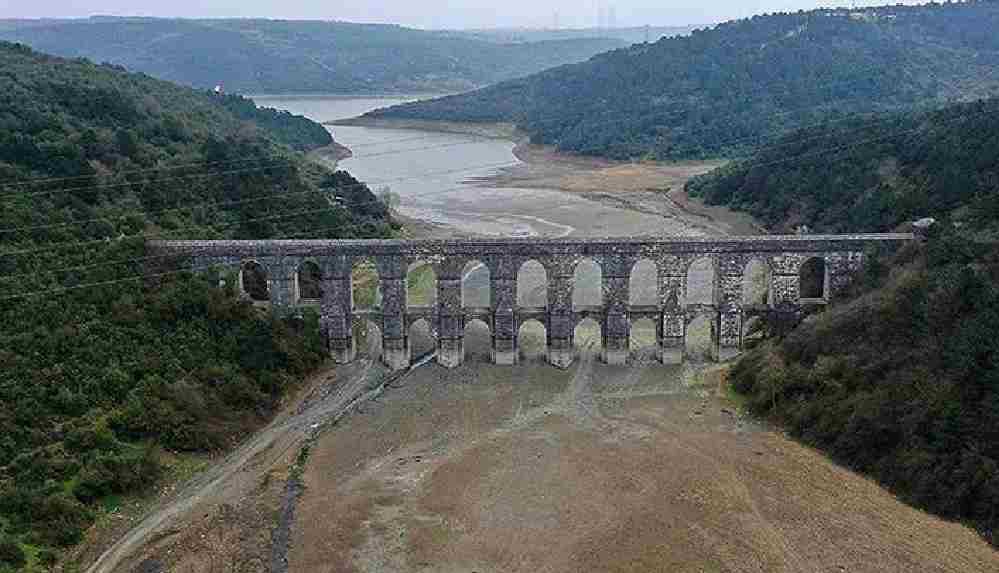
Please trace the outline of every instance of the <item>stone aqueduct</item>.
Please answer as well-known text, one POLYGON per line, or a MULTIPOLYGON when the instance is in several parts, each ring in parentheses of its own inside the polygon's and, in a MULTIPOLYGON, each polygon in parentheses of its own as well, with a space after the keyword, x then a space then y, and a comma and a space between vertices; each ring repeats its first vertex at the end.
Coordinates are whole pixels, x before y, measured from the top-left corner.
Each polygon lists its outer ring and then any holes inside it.
POLYGON ((153 252, 178 258, 195 269, 239 268, 242 288, 242 269, 249 260, 266 270, 270 307, 280 312, 319 302, 322 327, 334 360, 343 363, 352 361, 356 353, 353 324, 356 319, 371 319, 382 332, 382 359, 393 370, 410 365, 409 325, 426 318, 436 339, 438 363, 451 368, 463 362, 465 323, 483 319, 492 334, 492 357, 496 364, 515 364, 518 359, 518 331, 524 321, 537 319, 546 327, 548 361, 557 367, 568 367, 574 359, 574 326, 590 317, 601 325, 603 361, 619 365, 628 361, 631 322, 648 317, 656 324, 657 357, 664 363, 682 362, 688 323, 706 312, 712 321, 712 341, 717 359, 726 359, 742 351, 744 321, 748 316, 776 308, 793 309, 810 304, 822 304, 850 281, 851 275, 861 267, 865 250, 875 245, 907 242, 915 238, 908 234, 859 234, 685 238, 390 240, 151 241, 149 247, 153 252), (547 275, 547 304, 543 307, 517 306, 518 270, 530 260, 541 264, 547 275), (602 277, 602 305, 573 307, 574 269, 585 258, 599 264, 602 277), (353 306, 352 271, 360 263, 374 264, 379 276, 382 299, 380 307, 360 311, 353 306), (437 276, 436 304, 418 307, 407 304, 406 274, 415 263, 431 264, 437 276), (462 303, 462 272, 471 261, 489 268, 491 298, 489 307, 465 307, 462 303), (630 305, 629 284, 633 267, 646 259, 656 268, 656 305, 630 305), (711 304, 688 303, 688 271, 696 261, 708 259, 715 274, 711 304), (770 273, 768 301, 748 305, 743 302, 744 272, 753 260, 763 262, 770 273), (824 284, 819 297, 803 299, 800 290, 800 269, 811 258, 824 262, 824 284), (298 284, 299 271, 308 262, 318 268, 322 301, 303 301, 298 284))

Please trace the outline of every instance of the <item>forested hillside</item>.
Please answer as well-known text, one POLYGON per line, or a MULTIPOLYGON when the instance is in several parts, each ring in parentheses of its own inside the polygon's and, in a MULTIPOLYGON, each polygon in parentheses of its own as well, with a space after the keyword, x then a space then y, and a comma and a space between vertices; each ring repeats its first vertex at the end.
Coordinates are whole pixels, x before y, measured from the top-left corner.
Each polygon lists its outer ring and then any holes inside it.
POLYGON ((307 315, 303 322, 279 322, 237 298, 230 287, 222 291, 207 278, 176 272, 145 253, 145 238, 385 237, 392 232, 388 212, 365 187, 344 172, 332 173, 310 163, 279 140, 307 147, 321 142, 303 120, 245 109, 245 102, 217 97, 111 67, 41 55, 22 46, 0 43, 0 365, 0 567, 49 566, 60 548, 74 544, 95 517, 116 507, 118 496, 152 485, 177 452, 221 449, 263 422, 286 389, 325 358, 316 316, 307 315))
POLYGON ((898 6, 857 10, 823 10, 762 16, 722 24, 712 29, 601 54, 583 63, 565 66, 469 93, 377 111, 371 116, 478 122, 514 122, 539 143, 554 144, 564 151, 621 158, 649 157, 667 159, 730 156, 746 153, 794 129, 846 116, 932 105, 996 93, 999 86, 999 4, 990 0, 911 7, 898 6))
POLYGON ((587 38, 530 42, 499 43, 440 32, 422 31, 398 26, 336 22, 259 20, 198 20, 104 17, 51 22, 11 21, 0 27, 0 39, 24 43, 47 53, 113 63, 163 79, 200 88, 211 88, 220 83, 229 91, 250 94, 299 93, 341 93, 354 94, 458 91, 525 75, 551 67, 587 59, 592 55, 626 45, 621 39, 587 38))
POLYGON ((952 519, 968 522, 996 546, 999 519, 999 251, 999 100, 995 99, 924 113, 912 113, 797 132, 751 158, 690 184, 689 189, 711 200, 753 212, 775 230, 790 230, 804 224, 814 232, 887 231, 924 215, 939 219, 925 244, 912 246, 897 253, 871 253, 864 273, 855 289, 827 311, 809 319, 782 340, 767 342, 741 358, 732 371, 733 386, 748 397, 749 408, 783 423, 794 436, 826 451, 843 463, 873 476, 911 503, 952 519))
POLYGON ((752 213, 774 231, 792 231, 803 224, 815 231, 841 232, 860 231, 888 231, 901 222, 929 216, 969 223, 986 223, 981 219, 998 213, 999 197, 999 97, 971 103, 957 104, 929 112, 911 112, 826 124, 794 132, 765 147, 748 159, 732 163, 688 183, 686 191, 713 204, 722 204, 752 213))

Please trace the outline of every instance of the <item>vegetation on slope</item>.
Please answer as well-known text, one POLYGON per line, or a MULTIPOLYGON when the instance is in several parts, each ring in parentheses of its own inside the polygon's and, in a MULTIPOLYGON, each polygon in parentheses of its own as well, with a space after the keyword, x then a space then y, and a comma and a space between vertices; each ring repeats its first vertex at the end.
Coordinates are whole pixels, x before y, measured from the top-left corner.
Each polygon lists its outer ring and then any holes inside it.
POLYGON ((732 370, 733 387, 747 396, 750 409, 780 421, 799 439, 825 450, 842 463, 871 475, 914 504, 946 517, 971 523, 994 545, 999 517, 999 271, 999 249, 995 240, 999 213, 999 100, 995 99, 924 113, 904 114, 798 132, 747 161, 731 165, 690 184, 690 189, 710 200, 750 211, 775 229, 789 230, 803 224, 818 232, 851 232, 891 230, 919 216, 938 218, 926 245, 913 245, 895 254, 872 253, 861 281, 844 301, 809 319, 783 339, 769 341, 745 355, 732 370))
POLYGON ((918 218, 953 216, 970 224, 985 223, 999 201, 999 97, 966 104, 957 104, 931 112, 912 112, 824 125, 793 132, 744 161, 732 163, 688 183, 687 191, 711 204, 723 204, 752 214, 773 230, 790 231, 802 224, 814 230, 837 232, 889 230, 898 224, 918 218))
POLYGON ((580 64, 569 65, 465 94, 375 111, 372 116, 419 119, 482 122, 516 122, 535 142, 557 145, 561 150, 623 159, 646 157, 665 159, 729 156, 745 153, 795 128, 849 115, 929 105, 957 98, 979 97, 994 92, 999 85, 995 70, 999 62, 999 5, 991 0, 912 7, 899 6, 858 10, 824 10, 763 16, 722 24, 714 28, 602 54, 580 64))
POLYGON ((239 119, 253 123, 261 128, 278 142, 286 145, 297 151, 309 151, 331 145, 334 141, 328 130, 321 125, 301 116, 294 115, 287 111, 257 106, 254 101, 239 95, 226 94, 217 97, 223 107, 239 119))
POLYGON ((999 509, 999 305, 999 248, 968 241, 964 235, 949 229, 932 238, 925 250, 913 249, 894 256, 874 260, 857 297, 807 320, 783 340, 767 342, 745 355, 730 374, 735 390, 746 395, 751 411, 778 419, 795 437, 830 453, 837 461, 871 475, 911 503, 945 517, 970 523, 992 543, 998 545, 999 509))
POLYGON ((626 45, 620 39, 586 38, 518 43, 499 43, 442 32, 432 32, 387 25, 310 21, 250 20, 194 20, 138 18, 93 18, 85 20, 7 22, 8 30, 0 26, 0 39, 22 42, 44 52, 117 64, 164 79, 201 88, 211 88, 220 83, 229 91, 254 94, 269 93, 366 93, 432 91, 456 91, 525 75, 563 64, 581 61, 592 55, 626 45))
MULTIPOLYGON (((41 55, 22 46, 0 43, 0 361, 0 565, 19 566, 25 553, 35 561, 51 562, 54 549, 77 542, 106 496, 137 490, 157 480, 159 450, 196 451, 222 448, 265 420, 285 390, 324 358, 316 316, 289 322, 275 320, 237 297, 205 277, 182 273, 151 277, 162 261, 150 260, 142 244, 148 236, 169 238, 384 237, 392 231, 387 211, 368 189, 344 172, 330 173, 278 142, 291 136, 240 118, 258 115, 231 111, 234 102, 111 67, 41 55)), ((305 129, 292 129, 301 143, 305 129)))

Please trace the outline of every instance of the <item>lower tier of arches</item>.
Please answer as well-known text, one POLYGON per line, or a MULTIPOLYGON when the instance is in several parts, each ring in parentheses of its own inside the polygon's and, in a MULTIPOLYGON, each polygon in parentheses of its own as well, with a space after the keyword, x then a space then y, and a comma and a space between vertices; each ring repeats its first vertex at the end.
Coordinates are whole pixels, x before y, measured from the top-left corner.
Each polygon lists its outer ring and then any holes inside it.
MULTIPOLYGON (((444 335, 439 331, 433 318, 417 315, 406 321, 407 326, 395 331, 380 328, 377 317, 360 318, 380 340, 378 357, 393 370, 404 369, 417 362, 425 362, 431 354, 437 363, 448 368, 457 367, 469 359, 501 365, 510 365, 542 359, 559 368, 569 368, 582 352, 590 352, 609 365, 625 365, 639 360, 646 362, 653 359, 664 364, 680 364, 686 362, 725 361, 739 355, 750 337, 746 325, 752 320, 759 320, 760 308, 751 313, 725 313, 715 310, 702 310, 686 314, 650 316, 645 312, 622 319, 626 327, 613 328, 611 319, 586 317, 571 322, 569 328, 558 328, 556 318, 531 315, 515 321, 513 327, 498 335, 495 321, 478 316, 465 320, 463 326, 444 335), (474 324, 475 332, 468 331, 474 324)), ((371 344, 372 340, 360 339, 355 327, 347 337, 327 337, 332 358, 339 363, 350 363, 371 344)))

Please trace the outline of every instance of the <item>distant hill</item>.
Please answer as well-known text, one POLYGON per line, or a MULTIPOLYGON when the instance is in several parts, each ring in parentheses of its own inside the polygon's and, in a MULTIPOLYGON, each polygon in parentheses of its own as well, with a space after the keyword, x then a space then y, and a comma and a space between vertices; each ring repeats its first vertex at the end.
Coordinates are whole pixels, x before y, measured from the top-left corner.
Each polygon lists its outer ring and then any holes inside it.
POLYGON ((749 212, 776 231, 792 231, 802 224, 817 232, 887 231, 904 222, 928 216, 983 226, 992 224, 994 215, 999 215, 999 97, 981 101, 954 105, 928 112, 907 112, 812 127, 790 133, 747 159, 733 163, 689 182, 687 191, 710 202, 749 212))
POLYGON ((23 46, 0 42, 0 485, 0 571, 50 571, 61 549, 78 542, 96 514, 124 503, 122 497, 152 486, 183 452, 221 450, 263 423, 288 388, 324 360, 325 352, 316 314, 294 323, 277 320, 235 296, 233 267, 192 276, 145 252, 145 238, 389 237, 393 231, 387 208, 362 184, 343 171, 334 173, 305 159, 294 147, 310 148, 330 140, 323 128, 302 118, 253 108, 250 101, 232 96, 223 98, 110 66, 43 55, 23 46))
POLYGON ((536 29, 532 28, 504 28, 463 30, 453 31, 454 35, 501 43, 524 42, 532 42, 552 40, 574 40, 597 38, 617 39, 629 44, 656 41, 664 37, 671 37, 689 34, 698 26, 642 26, 640 27, 583 28, 536 29))
POLYGON ((824 10, 753 17, 653 43, 636 45, 594 57, 586 62, 557 68, 464 94, 372 112, 371 116, 478 122, 515 122, 537 142, 558 145, 561 150, 620 158, 690 158, 741 155, 798 127, 849 115, 933 105, 997 93, 999 83, 999 2, 976 1, 909 7, 887 7, 858 10, 824 10))
POLYGON ((40 51, 67 57, 85 57, 98 62, 108 62, 178 83, 206 89, 221 83, 231 93, 358 93, 459 91, 529 74, 555 66, 584 60, 595 54, 624 46, 625 41, 609 38, 583 38, 503 43, 397 26, 338 22, 257 20, 199 20, 101 17, 82 20, 46 21, 0 21, 0 39, 24 43, 40 51))

